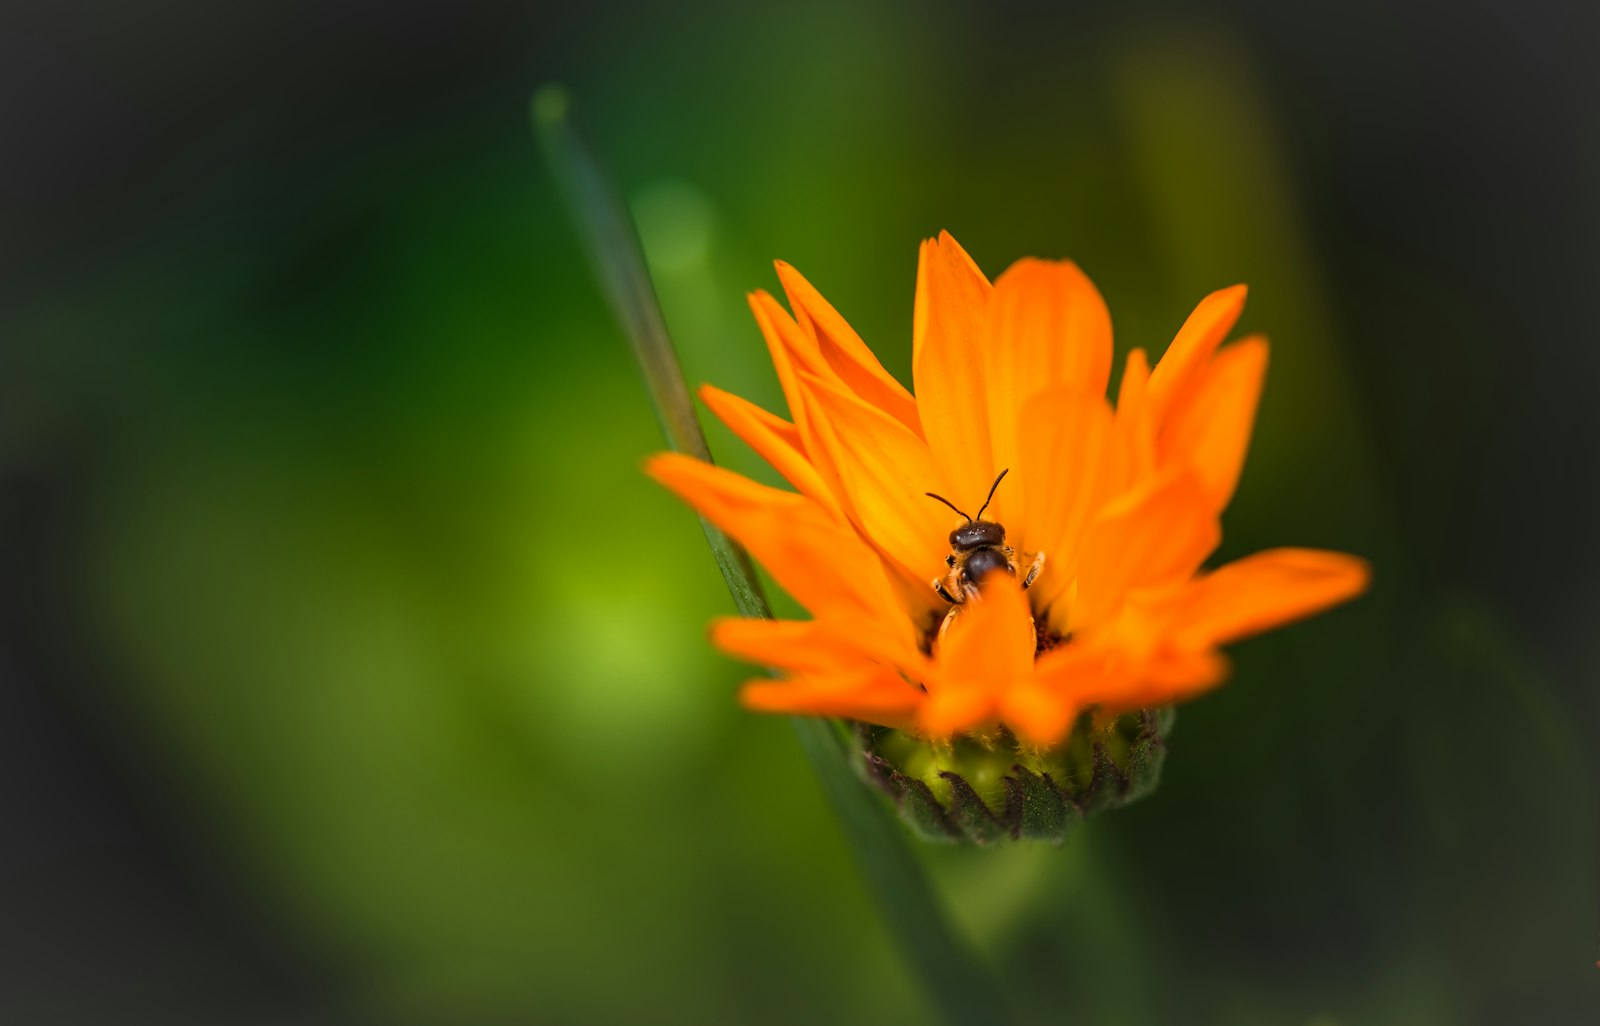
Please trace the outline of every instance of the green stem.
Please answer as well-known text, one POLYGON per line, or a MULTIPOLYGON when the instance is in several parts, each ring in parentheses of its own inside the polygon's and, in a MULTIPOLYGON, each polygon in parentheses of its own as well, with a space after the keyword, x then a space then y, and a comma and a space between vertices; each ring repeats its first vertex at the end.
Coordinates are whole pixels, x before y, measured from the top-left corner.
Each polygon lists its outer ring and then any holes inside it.
MULTIPOLYGON (((638 361, 669 448, 711 462, 710 454, 658 303, 631 220, 604 171, 568 119, 569 100, 565 90, 554 86, 541 89, 533 98, 533 123, 549 162, 565 194, 594 271, 638 361)), ((760 590, 747 555, 710 522, 700 518, 709 544, 741 614, 751 617, 772 616, 760 590)))
MULTIPOLYGON (((904 833, 883 804, 854 776, 841 734, 830 721, 797 717, 792 724, 848 839, 892 937, 934 1005, 949 1023, 1008 1023, 1012 1019, 997 984, 954 931, 921 863, 909 848, 904 833)), ((594 270, 639 362, 667 443, 673 449, 710 462, 710 454, 661 313, 631 221, 601 165, 571 125, 567 93, 558 87, 545 87, 533 99, 533 125, 563 191, 594 270)), ((715 526, 701 518, 708 541, 741 615, 768 618, 772 614, 745 552, 715 526)))

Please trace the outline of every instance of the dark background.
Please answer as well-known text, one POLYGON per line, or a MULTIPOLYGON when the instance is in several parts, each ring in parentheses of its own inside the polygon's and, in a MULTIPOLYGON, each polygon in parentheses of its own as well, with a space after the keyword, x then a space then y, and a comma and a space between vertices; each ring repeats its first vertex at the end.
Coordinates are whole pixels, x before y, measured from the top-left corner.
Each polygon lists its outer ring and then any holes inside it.
MULTIPOLYGON (((777 392, 741 300, 783 256, 810 276, 904 379, 916 240, 948 227, 993 276, 1024 254, 1078 259, 1107 295, 1121 347, 1161 346, 1200 295, 1240 279, 1253 287, 1244 327, 1274 338, 1266 402, 1223 554, 1282 544, 1330 545, 1372 557, 1378 584, 1354 607, 1239 649, 1234 683, 1182 712, 1161 794, 1056 849, 928 853, 960 920, 1040 1021, 1277 1023, 1590 1022, 1600 1007, 1593 754, 1600 733, 1595 284, 1600 274, 1600 111, 1593 13, 1580 4, 991 4, 635 5, 156 3, 5 4, 0 25, 0 946, 0 1019, 30 1023, 925 1021, 785 726, 733 706, 740 670, 705 649, 701 624, 727 604, 689 516, 639 477, 637 461, 659 443, 627 355, 592 286, 526 127, 530 91, 559 79, 630 197, 688 372, 774 406, 777 392)), ((748 473, 755 461, 715 430, 716 450, 748 473)))

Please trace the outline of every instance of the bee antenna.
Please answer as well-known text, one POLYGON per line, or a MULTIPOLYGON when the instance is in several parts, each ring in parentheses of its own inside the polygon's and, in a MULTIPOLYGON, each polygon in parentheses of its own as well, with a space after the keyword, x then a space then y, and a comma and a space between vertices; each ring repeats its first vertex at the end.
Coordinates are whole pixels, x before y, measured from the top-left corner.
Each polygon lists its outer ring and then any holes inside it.
POLYGON ((1002 470, 992 485, 984 504, 980 509, 977 518, 981 520, 983 514, 993 497, 1000 483, 1009 471, 1009 467, 1002 470))
POLYGON ((955 506, 950 501, 939 495, 930 492, 925 494, 926 496, 934 499, 944 504, 962 516, 971 524, 973 518, 955 506))

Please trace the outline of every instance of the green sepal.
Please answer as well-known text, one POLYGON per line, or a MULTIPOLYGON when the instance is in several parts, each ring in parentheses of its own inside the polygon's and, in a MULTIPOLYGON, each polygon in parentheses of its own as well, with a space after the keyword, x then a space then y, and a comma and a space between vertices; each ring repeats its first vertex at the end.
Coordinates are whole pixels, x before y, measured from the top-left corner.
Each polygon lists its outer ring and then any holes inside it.
POLYGON ((1071 830, 1083 817, 1082 811, 1045 775, 1037 774, 1020 765, 1015 765, 1007 779, 1007 804, 1020 810, 1019 837, 1025 839, 1044 840, 1059 843, 1065 840, 1071 830))
POLYGON ((934 796, 926 783, 899 775, 903 791, 898 806, 902 818, 921 839, 934 843, 957 843, 965 839, 962 831, 954 824, 944 808, 934 796))
POLYGON ((1005 802, 997 813, 962 776, 955 772, 945 771, 939 774, 950 785, 949 815, 965 839, 981 846, 987 846, 1012 838, 1014 834, 1010 822, 1014 819, 1020 822, 1020 808, 1014 815, 1010 802, 1005 802))
POLYGON ((1122 804, 1127 791, 1127 781, 1120 766, 1111 758, 1108 742, 1097 739, 1091 742, 1092 776, 1081 800, 1086 814, 1091 815, 1122 804))
POLYGON ((932 843, 959 843, 964 837, 925 782, 908 777, 870 749, 867 742, 870 728, 858 723, 853 728, 855 758, 853 762, 861 778, 894 799, 901 818, 920 839, 932 843))
POLYGON ((1145 726, 1130 746, 1127 765, 1128 786, 1124 796, 1124 803, 1135 801, 1147 796, 1155 790, 1159 783, 1167 752, 1164 734, 1170 729, 1174 718, 1171 714, 1171 707, 1166 707, 1166 729, 1159 727, 1162 717, 1146 712, 1145 726))
POLYGON ((1084 818, 1146 797, 1157 787, 1166 754, 1165 739, 1175 720, 1171 708, 1130 713, 1099 727, 1091 714, 1081 718, 1068 738, 1050 750, 1022 749, 1007 732, 931 743, 902 732, 856 724, 854 732, 857 771, 894 799, 902 819, 925 841, 986 846, 1023 839, 1062 843, 1084 818))

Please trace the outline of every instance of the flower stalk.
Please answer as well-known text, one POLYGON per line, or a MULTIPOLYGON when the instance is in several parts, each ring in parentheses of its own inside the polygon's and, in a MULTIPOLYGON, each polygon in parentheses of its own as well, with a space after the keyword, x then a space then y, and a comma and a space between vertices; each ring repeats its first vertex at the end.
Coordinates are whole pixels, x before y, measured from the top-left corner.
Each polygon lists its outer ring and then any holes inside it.
MULTIPOLYGON (((985 1022, 1003 1025, 1012 1019, 997 984, 955 931, 926 872, 886 807, 864 787, 852 768, 845 739, 834 721, 816 717, 793 717, 792 722, 801 745, 846 836, 892 938, 937 1012, 949 1023, 985 1022)), ((603 291, 635 354, 669 448, 709 463, 711 459, 631 222, 604 169, 572 125, 568 94, 558 86, 547 86, 532 98, 533 125, 603 291)), ((701 517, 708 542, 741 616, 770 620, 772 614, 745 551, 708 520, 701 517)))

